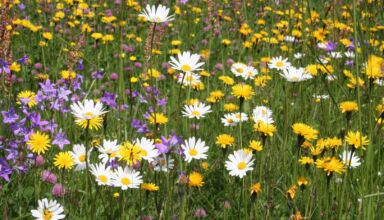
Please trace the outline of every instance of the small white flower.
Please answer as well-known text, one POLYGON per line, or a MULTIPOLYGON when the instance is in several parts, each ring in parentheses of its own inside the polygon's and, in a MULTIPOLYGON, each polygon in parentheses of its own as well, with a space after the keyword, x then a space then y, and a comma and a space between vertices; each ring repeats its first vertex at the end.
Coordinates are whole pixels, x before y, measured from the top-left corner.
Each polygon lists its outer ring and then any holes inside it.
POLYGON ((63 206, 62 206, 54 200, 49 200, 46 198, 43 199, 38 201, 38 208, 31 211, 32 216, 37 220, 47 220, 47 219, 51 220, 55 220, 64 219, 65 217, 64 210, 63 206))
POLYGON ((143 183, 142 177, 139 172, 136 171, 130 168, 126 167, 123 169, 122 167, 118 167, 115 172, 115 175, 112 182, 115 187, 121 187, 122 190, 126 190, 129 188, 139 188, 140 184, 143 183))
POLYGON ((351 168, 355 168, 361 165, 360 158, 354 155, 352 152, 344 151, 340 156, 342 160, 346 166, 351 168))
POLYGON ((117 158, 117 152, 119 149, 119 145, 117 144, 117 140, 112 140, 112 141, 104 139, 102 145, 98 147, 98 149, 100 153, 98 157, 102 162, 104 164, 105 164, 116 158, 117 158))
POLYGON ((274 120, 272 118, 272 110, 265 106, 258 106, 254 108, 252 112, 252 117, 255 123, 257 123, 260 121, 266 124, 270 124, 274 123, 274 120))
POLYGON ((101 163, 97 164, 92 164, 90 167, 90 172, 95 176, 97 184, 100 185, 104 185, 108 186, 112 185, 112 182, 115 177, 114 173, 111 171, 110 167, 106 167, 106 165, 101 163))
POLYGON ((151 163, 154 168, 155 171, 162 172, 168 172, 168 171, 173 169, 174 165, 174 158, 173 160, 170 156, 164 155, 162 155, 158 157, 151 163))
POLYGON ((153 23, 161 23, 170 21, 174 20, 173 15, 169 16, 168 16, 170 9, 160 4, 157 8, 153 5, 147 5, 146 7, 139 16, 144 17, 145 17, 147 21, 149 21, 153 23))
POLYGON ((313 77, 309 74, 307 74, 305 69, 303 68, 296 68, 292 66, 288 67, 289 68, 284 69, 282 74, 279 75, 283 76, 287 81, 292 82, 299 82, 307 80, 312 78, 313 77))
POLYGON ((235 115, 231 113, 228 113, 224 115, 222 119, 221 117, 221 121, 224 125, 225 126, 234 126, 236 125, 238 120, 237 119, 235 115))
POLYGON ((287 36, 284 37, 284 41, 288 42, 292 42, 291 43, 295 41, 296 40, 295 37, 287 35, 287 36))
POLYGON ((77 166, 76 165, 75 171, 77 171, 82 170, 86 168, 86 158, 88 158, 88 163, 89 161, 90 155, 92 151, 92 148, 88 150, 87 157, 85 154, 86 150, 84 145, 82 144, 77 144, 73 146, 73 150, 70 153, 74 159, 74 163, 75 162, 77 166))
POLYGON ((252 158, 252 153, 250 152, 246 152, 245 150, 241 149, 236 151, 229 155, 228 159, 225 163, 226 168, 231 176, 237 176, 241 178, 245 176, 247 171, 249 171, 254 170, 252 166, 254 161, 252 158))
POLYGON ((198 102, 191 105, 185 105, 183 109, 182 113, 184 117, 193 118, 199 119, 205 117, 206 114, 212 112, 211 110, 211 106, 210 105, 206 105, 200 102, 198 102))
POLYGON ((140 139, 136 139, 135 144, 140 147, 141 151, 141 155, 143 159, 149 161, 147 162, 152 162, 154 158, 158 156, 159 154, 158 150, 157 149, 154 144, 153 140, 148 139, 144 137, 140 139))
POLYGON ((205 146, 205 142, 200 139, 195 140, 197 139, 194 137, 190 137, 192 138, 187 139, 184 144, 180 145, 183 150, 185 155, 185 159, 188 163, 192 161, 192 159, 205 159, 207 158, 207 154, 206 154, 209 148, 210 147, 205 146))
POLYGON ((355 56, 354 52, 352 51, 347 51, 344 53, 345 57, 350 58, 354 58, 355 56))
POLYGON ((192 72, 196 71, 201 70, 200 66, 204 65, 204 62, 199 62, 200 58, 200 55, 198 54, 191 54, 191 52, 190 51, 186 51, 182 53, 180 53, 177 55, 177 59, 172 56, 171 58, 170 56, 171 61, 169 63, 172 67, 174 69, 179 70, 185 72, 192 72))
POLYGON ((200 83, 201 82, 200 77, 201 76, 197 74, 192 72, 187 72, 185 73, 180 73, 177 80, 178 83, 183 85, 186 86, 196 85, 200 83))
POLYGON ((288 58, 285 58, 285 59, 280 56, 278 57, 273 57, 270 61, 268 65, 271 69, 283 70, 289 67, 290 65, 291 67, 291 63, 289 61, 288 63, 288 58))

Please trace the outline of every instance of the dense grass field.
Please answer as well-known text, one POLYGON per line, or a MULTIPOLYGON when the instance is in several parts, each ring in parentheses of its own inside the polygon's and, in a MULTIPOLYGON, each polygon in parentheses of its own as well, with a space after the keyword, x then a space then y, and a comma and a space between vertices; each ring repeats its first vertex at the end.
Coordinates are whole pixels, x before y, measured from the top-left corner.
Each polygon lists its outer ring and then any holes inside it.
POLYGON ((382 219, 384 212, 384 25, 383 2, 379 0, 288 1, 246 0, 177 0, 151 1, 117 0, 111 1, 61 0, 12 1, 1 0, 0 47, 0 207, 1 219, 245 219, 382 219))

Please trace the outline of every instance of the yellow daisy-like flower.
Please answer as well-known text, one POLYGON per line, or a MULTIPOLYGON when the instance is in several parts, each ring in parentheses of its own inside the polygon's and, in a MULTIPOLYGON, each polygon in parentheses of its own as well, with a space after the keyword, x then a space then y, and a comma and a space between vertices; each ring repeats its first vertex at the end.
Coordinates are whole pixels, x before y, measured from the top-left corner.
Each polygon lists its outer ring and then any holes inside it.
POLYGON ((247 100, 251 99, 251 97, 255 94, 252 87, 250 85, 244 84, 238 84, 232 87, 232 92, 231 94, 238 98, 243 98, 241 99, 247 100))
POLYGON ((346 137, 345 136, 345 141, 350 145, 351 145, 356 149, 360 149, 358 148, 365 149, 364 145, 365 146, 367 146, 369 144, 369 140, 368 140, 367 136, 362 136, 360 132, 359 131, 353 132, 354 131, 349 131, 346 137))
POLYGON ((38 155, 46 153, 44 152, 49 149, 51 145, 50 146, 50 141, 51 141, 48 135, 44 133, 38 131, 36 132, 35 132, 31 135, 30 136, 28 142, 27 140, 27 145, 30 146, 31 150, 33 153, 37 153, 38 155))
POLYGON ((191 187, 202 187, 204 184, 203 179, 203 175, 197 172, 194 171, 189 175, 188 180, 189 178, 188 185, 191 187))
POLYGON ((60 152, 55 156, 54 161, 54 165, 60 169, 68 169, 68 170, 72 168, 74 164, 74 160, 72 156, 69 152, 60 152))
POLYGON ((329 176, 333 174, 335 172, 339 174, 341 174, 344 172, 345 172, 346 167, 344 163, 340 160, 334 157, 324 157, 326 158, 317 159, 315 163, 317 168, 323 169, 327 174, 327 176, 329 176))
POLYGON ((356 111, 358 111, 358 104, 356 102, 352 101, 347 101, 340 103, 339 107, 342 113, 346 113, 356 111))
POLYGON ((252 140, 249 142, 249 148, 256 151, 260 151, 263 150, 263 147, 261 142, 260 141, 252 140))
POLYGON ((233 85, 235 82, 233 78, 229 76, 220 76, 219 79, 220 80, 226 85, 233 85))
POLYGON ((365 72, 368 77, 368 78, 372 78, 374 79, 378 78, 383 77, 383 71, 384 59, 380 57, 374 55, 370 55, 366 64, 365 72))
POLYGON ((310 126, 307 125, 303 123, 295 123, 293 126, 292 124, 293 132, 296 134, 304 138, 304 139, 309 141, 317 139, 317 136, 319 132, 315 129, 310 126))
POLYGON ((160 113, 152 113, 148 119, 151 124, 156 124, 160 125, 165 124, 168 122, 168 119, 164 114, 160 113))
POLYGON ((159 188, 156 184, 152 183, 142 183, 141 185, 141 189, 147 191, 151 192, 158 191, 159 189, 159 188))
POLYGON ((276 132, 276 128, 273 124, 269 124, 259 121, 261 122, 255 123, 253 127, 255 131, 262 133, 262 135, 267 136, 274 136, 272 135, 276 132))
POLYGON ((287 190, 287 194, 288 198, 292 200, 295 199, 296 195, 296 193, 298 186, 295 184, 293 185, 287 190))
POLYGON ((226 103, 228 104, 224 104, 224 110, 229 112, 233 112, 238 110, 239 108, 239 106, 233 103, 226 103))
POLYGON ((297 182, 297 185, 301 187, 304 187, 308 185, 309 184, 309 180, 306 178, 302 176, 300 177, 299 178, 297 182))
POLYGON ((255 195, 262 191, 262 187, 260 183, 258 182, 257 182, 253 184, 250 188, 251 195, 255 195))
POLYGON ((69 79, 67 80, 74 79, 76 77, 76 73, 73 71, 66 70, 62 70, 61 73, 61 77, 64 79, 69 79))
POLYGON ((142 151, 140 147, 136 145, 133 145, 131 142, 127 141, 121 145, 119 150, 118 151, 118 155, 120 156, 120 160, 122 160, 126 161, 129 166, 131 166, 136 163, 141 161, 142 159, 142 151))
POLYGON ((216 137, 216 144, 220 145, 221 148, 226 148, 228 146, 233 146, 234 141, 235 141, 234 137, 228 134, 221 134, 216 137))
POLYGON ((308 166, 309 165, 314 164, 314 160, 312 158, 304 156, 305 157, 301 157, 299 160, 299 163, 302 165, 308 166))
POLYGON ((27 90, 20 92, 17 96, 17 102, 15 103, 19 104, 24 103, 28 105, 28 107, 32 107, 36 105, 37 104, 36 99, 36 93, 33 92, 28 90, 27 90))

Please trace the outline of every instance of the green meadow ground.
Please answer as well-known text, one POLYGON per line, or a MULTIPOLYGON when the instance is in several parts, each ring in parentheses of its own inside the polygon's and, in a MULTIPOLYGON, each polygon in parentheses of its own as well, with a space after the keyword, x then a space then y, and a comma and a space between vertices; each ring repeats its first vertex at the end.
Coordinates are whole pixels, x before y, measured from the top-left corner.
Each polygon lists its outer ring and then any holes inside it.
MULTIPOLYGON (((138 16, 147 4, 158 5, 159 1, 111 1, 49 0, 43 1, 1 1, 2 16, 0 60, 9 63, 10 74, 2 68, 0 108, 2 113, 0 131, 0 219, 32 219, 31 210, 38 208, 38 200, 45 198, 54 199, 62 205, 67 219, 191 219, 196 218, 219 219, 380 219, 384 211, 383 143, 384 97, 384 20, 381 1, 293 1, 161 1, 175 18, 171 21, 154 25, 138 16), (99 149, 104 139, 115 140, 120 144, 143 137, 162 143, 161 138, 172 135, 180 139, 171 152, 161 156, 174 159, 174 167, 167 172, 156 172, 152 164, 143 159, 133 167, 142 176, 143 182, 156 184, 158 190, 150 191, 139 187, 125 190, 115 186, 101 186, 89 169, 88 165, 99 163, 99 149), (85 99, 101 100, 107 113, 102 116, 100 129, 87 129, 76 124, 70 107, 74 102, 85 99), (181 71, 172 69, 168 62, 180 52, 185 51, 200 55, 203 70, 194 71, 201 81, 191 86, 183 86, 179 83, 181 71), (60 169, 55 163, 58 153, 72 151, 75 144, 84 144, 87 149, 94 147, 86 170, 75 171, 76 163, 69 169, 60 169), (254 161, 250 169, 243 178, 230 175, 224 163, 233 152, 248 147, 254 161), (282 71, 268 65, 271 59, 281 56, 294 66, 304 68, 313 78, 298 82, 290 82, 281 75, 282 71), (206 159, 186 161, 180 153, 182 142, 191 137, 201 138, 209 148, 206 159), (271 108, 274 130, 268 134, 256 129, 258 125, 252 118, 253 109, 259 105, 271 108), (199 101, 211 106, 212 111, 199 120, 182 116, 183 105, 199 101), (31 149, 31 135, 39 131, 48 135, 50 147, 39 155, 31 149), (231 66, 236 61, 256 68, 257 74, 251 79, 235 76, 231 66), (246 113, 250 119, 225 127, 221 120, 224 115, 233 112, 246 113), (253 95, 248 99, 238 98, 232 87, 237 84, 251 85, 253 95), (340 156, 344 150, 352 151, 362 164, 353 168, 340 156), (163 123, 152 123, 148 117, 152 111, 163 114, 169 121, 163 123), (225 148, 221 148, 217 137, 223 134, 230 134, 235 139, 225 148), (369 141, 363 145, 363 138, 355 138, 355 147, 347 137, 350 131, 360 133, 369 141), (55 142, 59 132, 64 132, 68 141, 61 150, 55 142), (295 133, 293 127, 294 123, 304 123, 319 132, 314 132, 307 128, 300 130, 302 135, 295 133), (193 185, 190 175, 194 170, 204 177, 197 185, 193 185), (42 177, 42 171, 50 171, 57 177, 53 184, 42 177), (56 94, 48 98, 46 84, 48 80, 57 88, 56 94), (17 119, 7 123, 9 109, 14 109, 17 119), (305 156, 313 160, 307 166, 298 161, 305 156), (19 96, 22 91, 31 91, 35 94, 28 97, 19 96), (251 193, 251 187, 260 182, 261 189, 251 193), (353 102, 351 110, 340 104, 346 101, 353 102), (262 150, 249 144, 253 140, 261 144, 262 150), (328 163, 326 157, 336 159, 337 163, 328 163), (105 98, 109 93, 115 97, 107 102, 105 98), (137 126, 137 120, 141 120, 144 131, 137 126), (40 115, 45 124, 36 120, 36 114, 40 115), (66 98, 58 98, 57 94, 66 93, 66 98), (26 55, 28 59, 24 62, 17 60, 26 55), (337 144, 327 142, 332 136, 337 144), (233 103, 234 109, 229 108, 228 103, 233 103), (293 36, 293 43, 286 39, 293 36), (355 56, 344 55, 348 51, 355 56), (232 79, 223 80, 222 75, 232 79)), ((123 158, 115 161, 116 166, 128 166, 123 158)))

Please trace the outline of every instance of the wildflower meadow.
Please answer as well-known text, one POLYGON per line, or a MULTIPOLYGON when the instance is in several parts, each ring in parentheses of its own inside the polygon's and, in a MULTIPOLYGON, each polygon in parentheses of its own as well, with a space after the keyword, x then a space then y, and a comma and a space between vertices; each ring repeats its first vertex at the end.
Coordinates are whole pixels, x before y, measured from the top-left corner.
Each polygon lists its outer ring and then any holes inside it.
POLYGON ((80 0, 0 0, 0 220, 36 219, 43 220, 76 219, 137 219, 141 220, 228 219, 287 219, 296 220, 313 219, 370 220, 383 218, 384 204, 384 2, 380 0, 297 0, 102 0, 98 1, 80 0))

